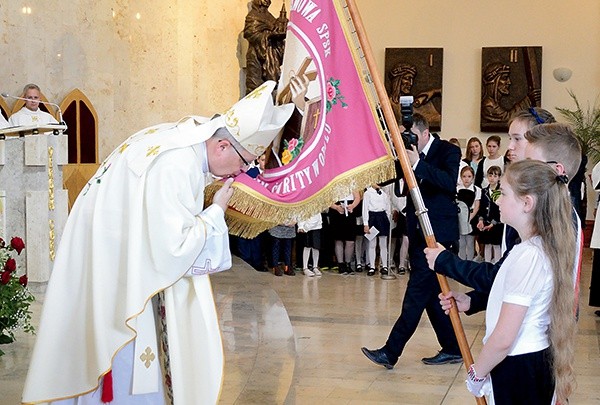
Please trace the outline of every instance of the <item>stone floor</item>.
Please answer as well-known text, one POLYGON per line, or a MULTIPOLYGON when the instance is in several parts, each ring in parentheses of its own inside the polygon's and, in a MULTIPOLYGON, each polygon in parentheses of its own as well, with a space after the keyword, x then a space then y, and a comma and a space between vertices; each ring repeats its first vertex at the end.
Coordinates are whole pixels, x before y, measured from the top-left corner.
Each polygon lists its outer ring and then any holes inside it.
MULTIPOLYGON (((220 404, 455 404, 476 403, 464 387, 464 368, 460 365, 426 366, 419 361, 422 357, 434 355, 439 348, 429 322, 425 315, 394 370, 387 370, 368 361, 359 350, 361 346, 376 348, 382 346, 399 313, 408 275, 399 276, 396 280, 384 280, 362 274, 343 276, 327 272, 320 278, 309 278, 302 275, 278 277, 255 271, 235 257, 233 269, 212 277, 222 331, 225 356, 225 370, 220 404)), ((590 254, 587 250, 583 265, 581 308, 576 354, 577 390, 571 399, 571 404, 600 404, 600 360, 600 320, 587 305, 591 263, 590 254)), ((1 347, 7 355, 0 357, 0 405, 19 403, 34 337, 19 334, 17 343, 1 347)), ((462 318, 466 335, 475 358, 480 349, 484 330, 483 314, 462 318)), ((38 299, 34 306, 36 324, 43 299, 43 287, 32 285, 38 299)), ((451 281, 451 288, 461 288, 451 281)))

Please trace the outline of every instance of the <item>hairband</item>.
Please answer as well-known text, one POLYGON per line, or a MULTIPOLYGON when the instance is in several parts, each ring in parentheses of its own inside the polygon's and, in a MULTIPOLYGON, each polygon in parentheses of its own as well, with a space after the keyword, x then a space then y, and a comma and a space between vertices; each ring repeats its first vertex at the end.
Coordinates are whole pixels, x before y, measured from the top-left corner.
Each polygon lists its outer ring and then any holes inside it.
POLYGON ((565 185, 568 184, 568 176, 566 175, 558 175, 557 174, 556 179, 557 182, 565 184, 565 185))
POLYGON ((538 114, 534 108, 535 107, 530 107, 528 110, 535 119, 538 124, 542 124, 545 122, 538 114))

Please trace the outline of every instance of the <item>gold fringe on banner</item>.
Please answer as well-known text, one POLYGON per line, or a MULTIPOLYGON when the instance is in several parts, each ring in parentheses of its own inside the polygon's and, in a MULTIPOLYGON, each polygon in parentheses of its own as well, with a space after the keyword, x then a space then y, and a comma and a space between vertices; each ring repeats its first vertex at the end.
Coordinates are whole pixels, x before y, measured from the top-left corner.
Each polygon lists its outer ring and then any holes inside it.
MULTIPOLYGON (((298 202, 288 203, 273 201, 252 189, 240 183, 233 182, 234 193, 229 202, 230 209, 225 212, 230 234, 247 238, 255 237, 262 232, 279 224, 290 224, 307 219, 316 214, 324 211, 335 202, 349 194, 354 190, 361 190, 373 184, 390 180, 396 176, 394 162, 390 156, 385 156, 348 171, 339 175, 326 186, 307 199, 298 202)), ((214 193, 221 187, 221 183, 217 181, 208 186, 205 191, 206 207, 211 203, 214 193)))

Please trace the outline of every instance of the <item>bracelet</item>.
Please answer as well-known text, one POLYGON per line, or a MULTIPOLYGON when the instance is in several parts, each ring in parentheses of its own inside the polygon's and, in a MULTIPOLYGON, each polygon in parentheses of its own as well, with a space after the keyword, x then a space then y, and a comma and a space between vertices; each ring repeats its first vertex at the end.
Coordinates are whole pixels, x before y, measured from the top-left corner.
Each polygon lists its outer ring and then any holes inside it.
POLYGON ((476 372, 474 368, 474 367, 473 363, 469 368, 468 371, 468 375, 471 380, 475 382, 481 382, 485 380, 487 378, 485 377, 481 378, 477 376, 476 372))

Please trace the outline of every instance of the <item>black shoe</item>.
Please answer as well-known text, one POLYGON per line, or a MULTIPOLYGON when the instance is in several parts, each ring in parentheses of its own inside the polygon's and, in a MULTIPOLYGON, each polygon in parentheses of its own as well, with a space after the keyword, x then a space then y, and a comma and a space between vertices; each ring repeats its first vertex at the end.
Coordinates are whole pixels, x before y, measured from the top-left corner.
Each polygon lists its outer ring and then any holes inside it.
POLYGON ((388 359, 388 356, 382 349, 370 350, 365 347, 362 347, 361 350, 364 355, 370 360, 376 364, 383 366, 387 369, 393 369, 394 365, 395 365, 396 361, 392 362, 388 359))
POLYGON ((441 351, 437 355, 427 358, 423 358, 421 360, 424 364, 431 365, 454 364, 461 363, 463 360, 461 355, 448 354, 441 351))
POLYGON ((388 269, 387 267, 383 267, 380 271, 380 273, 383 277, 383 275, 388 275, 388 269))
POLYGON ((353 275, 355 274, 355 272, 352 268, 352 267, 351 263, 346 263, 346 267, 348 274, 353 275))
POLYGON ((600 317, 600 310, 596 310, 595 313, 596 316, 600 317))
POLYGON ((406 268, 404 267, 400 267, 398 271, 398 274, 401 275, 407 274, 406 273, 406 268))
POLYGON ((375 272, 375 270, 376 269, 372 268, 369 267, 367 272, 367 276, 374 276, 375 272))
POLYGON ((363 272, 363 268, 361 264, 357 264, 356 267, 356 272, 360 273, 363 272))

